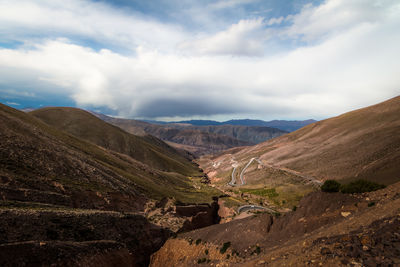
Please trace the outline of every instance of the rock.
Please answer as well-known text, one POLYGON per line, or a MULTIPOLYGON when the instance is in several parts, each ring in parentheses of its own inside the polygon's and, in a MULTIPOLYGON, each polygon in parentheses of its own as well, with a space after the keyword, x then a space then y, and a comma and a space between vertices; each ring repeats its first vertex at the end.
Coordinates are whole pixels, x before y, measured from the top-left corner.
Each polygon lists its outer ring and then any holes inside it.
POLYGON ((331 250, 329 248, 323 247, 321 250, 321 254, 324 255, 332 254, 331 250))
POLYGON ((341 212, 341 214, 343 217, 347 217, 352 214, 351 213, 351 212, 341 212))

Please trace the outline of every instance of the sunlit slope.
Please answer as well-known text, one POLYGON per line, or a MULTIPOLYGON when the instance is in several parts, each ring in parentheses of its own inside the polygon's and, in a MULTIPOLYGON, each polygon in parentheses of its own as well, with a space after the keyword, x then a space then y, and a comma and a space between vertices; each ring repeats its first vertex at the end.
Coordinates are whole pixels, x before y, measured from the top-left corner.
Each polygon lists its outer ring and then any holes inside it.
POLYGON ((363 178, 387 184, 400 180, 400 98, 399 96, 382 103, 347 113, 342 115, 312 124, 286 135, 237 152, 233 156, 244 161, 252 157, 259 157, 262 161, 274 166, 288 168, 304 174, 313 176, 319 179, 348 179, 363 178))
POLYGON ((159 140, 130 134, 117 127, 107 123, 91 114, 83 110, 75 108, 55 107, 36 110, 30 113, 48 124, 90 142, 111 150, 128 155, 133 158, 153 168, 160 170, 179 173, 185 175, 195 175, 198 171, 197 167, 188 160, 180 155, 176 150, 159 140))

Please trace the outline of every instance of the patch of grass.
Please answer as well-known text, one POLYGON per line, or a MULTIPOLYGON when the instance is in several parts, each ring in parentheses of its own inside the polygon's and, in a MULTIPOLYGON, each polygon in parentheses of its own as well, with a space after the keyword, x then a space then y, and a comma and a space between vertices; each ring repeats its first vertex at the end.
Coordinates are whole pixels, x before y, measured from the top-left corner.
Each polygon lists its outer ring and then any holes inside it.
POLYGON ((275 188, 269 188, 271 189, 266 188, 262 188, 260 189, 240 189, 241 192, 246 193, 247 193, 260 196, 272 198, 277 197, 280 195, 277 193, 275 188))
POLYGON ((225 242, 220 250, 220 253, 223 254, 224 254, 231 245, 231 242, 226 242, 226 244, 225 242))

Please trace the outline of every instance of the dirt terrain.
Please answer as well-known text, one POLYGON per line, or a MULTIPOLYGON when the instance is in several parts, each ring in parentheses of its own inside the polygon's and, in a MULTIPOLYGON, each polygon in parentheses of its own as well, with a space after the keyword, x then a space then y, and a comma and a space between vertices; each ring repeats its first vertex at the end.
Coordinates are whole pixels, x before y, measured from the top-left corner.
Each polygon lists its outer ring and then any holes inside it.
POLYGON ((326 193, 318 192, 310 194, 301 201, 299 206, 295 211, 279 217, 263 214, 223 224, 207 227, 180 235, 175 239, 168 240, 161 250, 152 256, 151 266, 160 266, 161 262, 166 266, 235 266, 282 266, 286 265, 303 266, 309 265, 332 266, 351 264, 361 266, 369 266, 399 264, 400 238, 399 234, 400 226, 400 182, 375 192, 353 195, 347 195, 340 193, 326 193))

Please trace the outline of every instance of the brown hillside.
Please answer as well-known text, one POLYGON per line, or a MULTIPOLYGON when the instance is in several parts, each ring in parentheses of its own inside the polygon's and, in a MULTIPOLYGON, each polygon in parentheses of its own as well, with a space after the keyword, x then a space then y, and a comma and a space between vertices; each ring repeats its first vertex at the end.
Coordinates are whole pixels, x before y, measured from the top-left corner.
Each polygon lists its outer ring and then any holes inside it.
POLYGON ((214 225, 183 234, 174 239, 169 239, 159 251, 152 255, 150 266, 196 266, 200 264, 206 266, 398 266, 400 262, 399 246, 400 216, 399 212, 400 198, 400 183, 396 183, 383 190, 351 196, 340 193, 333 193, 315 192, 305 197, 299 204, 297 210, 278 217, 267 214, 258 214, 252 217, 232 221, 224 224, 214 225))
POLYGON ((161 141, 155 138, 136 136, 128 133, 115 126, 109 124, 98 118, 86 111, 75 108, 52 107, 36 110, 30 113, 48 124, 59 129, 90 142, 111 150, 128 155, 137 160, 153 168, 165 171, 172 171, 180 173, 184 175, 190 175, 196 172, 196 167, 189 160, 184 158, 174 149, 161 141))
MULTIPOLYGON (((187 176, 174 172, 165 172, 154 169, 128 156, 101 148, 98 146, 75 137, 46 124, 32 116, 0 104, 0 159, 1 190, 4 200, 11 200, 41 202, 66 206, 117 210, 122 209, 134 209, 138 206, 142 207, 143 202, 136 201, 144 196, 159 199, 165 196, 179 198, 182 202, 191 201, 210 202, 212 192, 205 188, 200 190, 193 188, 192 182, 187 176)), ((194 169, 193 175, 202 175, 194 169)))
MULTIPOLYGON (((243 149, 231 155, 227 153, 216 160, 224 161, 226 165, 220 164, 219 168, 231 168, 228 158, 233 157, 243 165, 252 157, 257 157, 267 165, 282 169, 290 169, 308 176, 312 176, 318 179, 349 179, 362 178, 388 184, 398 181, 400 176, 400 95, 383 103, 346 113, 337 117, 317 122, 291 133, 255 146, 243 149)), ((213 169, 209 167, 209 171, 220 171, 213 169)))

